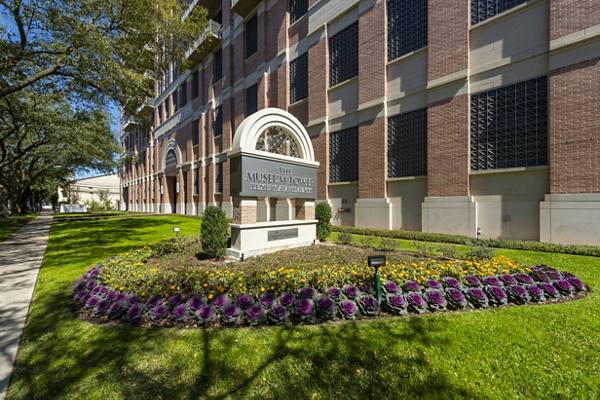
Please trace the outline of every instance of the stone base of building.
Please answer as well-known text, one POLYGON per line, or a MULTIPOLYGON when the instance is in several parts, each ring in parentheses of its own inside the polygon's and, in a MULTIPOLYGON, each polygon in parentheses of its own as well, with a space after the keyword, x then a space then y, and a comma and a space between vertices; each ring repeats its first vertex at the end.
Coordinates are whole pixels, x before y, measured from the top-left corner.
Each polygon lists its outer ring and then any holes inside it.
POLYGON ((600 193, 583 193, 581 194, 554 194, 546 195, 544 201, 540 203, 540 241, 545 242, 563 244, 575 244, 600 245, 600 193))
POLYGON ((362 198, 356 200, 355 207, 355 222, 356 226, 367 228, 376 228, 391 229, 391 221, 392 209, 390 199, 386 198, 378 198, 366 199, 362 198))
POLYGON ((260 222, 248 224, 231 224, 231 246, 227 251, 227 255, 239 259, 243 259, 254 256, 284 249, 312 245, 316 243, 316 228, 317 220, 290 220, 286 221, 278 221, 260 222))
POLYGON ((477 204, 471 196, 452 196, 450 197, 426 197, 422 207, 422 228, 423 232, 452 234, 477 238, 477 204))

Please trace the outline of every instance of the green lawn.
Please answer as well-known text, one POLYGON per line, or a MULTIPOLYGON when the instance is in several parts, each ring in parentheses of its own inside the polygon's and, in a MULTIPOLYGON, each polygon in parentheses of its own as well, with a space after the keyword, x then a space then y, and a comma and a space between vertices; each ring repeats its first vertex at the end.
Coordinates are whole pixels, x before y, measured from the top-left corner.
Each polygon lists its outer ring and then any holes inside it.
POLYGON ((28 214, 30 215, 5 217, 5 218, 0 217, 0 242, 2 242, 9 238, 20 228, 25 225, 34 218, 35 218, 36 214, 28 214))
MULTIPOLYGON (((208 330, 148 329, 117 326, 98 326, 75 319, 67 304, 72 283, 92 264, 112 254, 172 236, 173 224, 181 226, 184 234, 198 234, 199 219, 165 216, 54 223, 46 258, 37 284, 33 305, 9 393, 9 399, 50 398, 101 399, 164 398, 394 398, 418 397, 473 398, 600 398, 600 296, 597 290, 587 298, 563 304, 514 307, 482 311, 313 326, 208 330)), ((527 263, 547 263, 575 273, 594 288, 600 287, 600 258, 507 250, 497 252, 527 263)))

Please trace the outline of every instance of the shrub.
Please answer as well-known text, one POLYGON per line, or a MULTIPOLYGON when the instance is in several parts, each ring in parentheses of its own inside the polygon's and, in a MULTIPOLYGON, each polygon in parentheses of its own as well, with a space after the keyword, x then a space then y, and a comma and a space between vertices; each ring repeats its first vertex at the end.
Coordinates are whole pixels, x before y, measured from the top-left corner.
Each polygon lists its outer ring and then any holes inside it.
POLYGON ((317 239, 324 242, 331 233, 332 227, 331 223, 332 213, 331 206, 325 202, 321 202, 317 204, 315 211, 315 217, 318 221, 317 226, 317 239))
POLYGON ((495 253, 496 252, 492 249, 486 246, 477 246, 471 250, 466 254, 466 258, 468 259, 479 260, 488 260, 494 257, 495 253))
POLYGON ((201 226, 201 241, 203 250, 209 254, 218 258, 221 258, 225 256, 229 238, 229 224, 224 212, 218 207, 214 206, 210 206, 205 210, 201 226))
POLYGON ((393 251, 397 250, 398 246, 398 245, 397 241, 391 238, 382 238, 381 243, 378 247, 378 250, 385 251, 393 251))

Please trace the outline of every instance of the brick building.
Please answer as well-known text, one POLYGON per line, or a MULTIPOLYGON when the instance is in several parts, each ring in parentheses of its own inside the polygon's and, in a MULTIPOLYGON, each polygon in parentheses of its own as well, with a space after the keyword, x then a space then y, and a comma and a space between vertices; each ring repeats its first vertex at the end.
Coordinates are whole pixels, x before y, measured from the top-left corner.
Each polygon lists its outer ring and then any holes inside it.
MULTIPOLYGON (((174 64, 156 84, 156 97, 145 106, 152 114, 151 127, 143 127, 123 118, 121 144, 137 160, 123 169, 122 198, 128 210, 199 215, 208 204, 220 205, 229 215, 232 211, 227 154, 236 129, 247 115, 266 107, 279 107, 295 115, 306 126, 321 164, 318 175, 319 200, 327 200, 333 207, 335 224, 460 234, 474 237, 537 240, 566 243, 600 243, 600 2, 596 0, 464 0, 460 1, 426 0, 194 0, 188 7, 206 6, 211 22, 186 54, 193 67, 183 72, 174 64)), ((264 199, 265 207, 275 206, 272 200, 264 199)))

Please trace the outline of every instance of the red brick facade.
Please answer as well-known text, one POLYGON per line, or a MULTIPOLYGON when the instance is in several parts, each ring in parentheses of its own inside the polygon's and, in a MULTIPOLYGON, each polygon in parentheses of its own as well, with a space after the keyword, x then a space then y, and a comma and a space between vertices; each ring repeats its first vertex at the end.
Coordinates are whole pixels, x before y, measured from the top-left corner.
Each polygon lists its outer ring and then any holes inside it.
POLYGON ((600 24, 600 2, 597 0, 550 0, 550 39, 553 40, 572 33, 600 24))
POLYGON ((359 138, 359 175, 358 194, 360 198, 382 198, 386 196, 386 166, 387 162, 386 151, 386 122, 384 116, 374 120, 368 121, 360 125, 358 130, 359 138))

